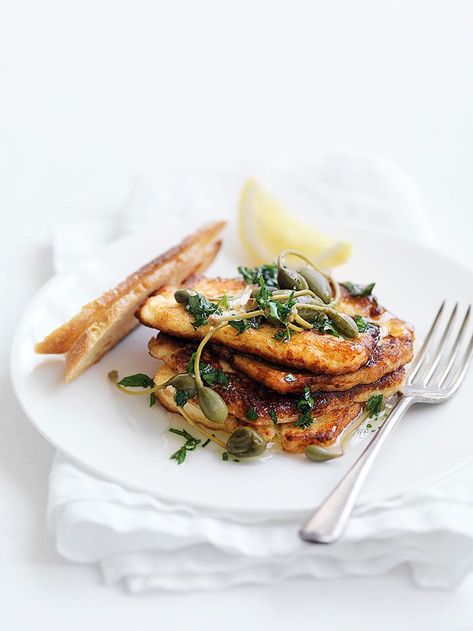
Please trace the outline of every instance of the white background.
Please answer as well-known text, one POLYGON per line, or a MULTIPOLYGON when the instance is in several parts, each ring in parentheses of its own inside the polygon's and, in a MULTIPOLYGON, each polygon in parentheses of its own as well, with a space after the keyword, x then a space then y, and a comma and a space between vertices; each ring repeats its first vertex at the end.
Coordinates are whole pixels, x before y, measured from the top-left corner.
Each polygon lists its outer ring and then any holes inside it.
POLYGON ((296 166, 337 150, 383 156, 396 162, 418 181, 440 249, 472 266, 473 198, 472 172, 473 122, 473 7, 470 2, 419 0, 335 2, 221 1, 50 1, 0 0, 0 185, 1 239, 0 290, 2 295, 0 446, 0 627, 50 629, 160 628, 164 629, 281 628, 312 623, 330 628, 461 630, 473 628, 473 577, 457 593, 425 592, 413 588, 407 573, 401 569, 389 577, 318 583, 299 580, 269 588, 249 587, 227 592, 180 595, 153 594, 136 598, 102 586, 96 570, 66 564, 56 554, 44 524, 48 472, 54 451, 30 426, 13 398, 8 381, 7 354, 14 326, 29 297, 52 273, 50 238, 52 225, 66 216, 124 207, 136 178, 159 166, 190 165, 236 168, 257 176, 259 165, 296 166))

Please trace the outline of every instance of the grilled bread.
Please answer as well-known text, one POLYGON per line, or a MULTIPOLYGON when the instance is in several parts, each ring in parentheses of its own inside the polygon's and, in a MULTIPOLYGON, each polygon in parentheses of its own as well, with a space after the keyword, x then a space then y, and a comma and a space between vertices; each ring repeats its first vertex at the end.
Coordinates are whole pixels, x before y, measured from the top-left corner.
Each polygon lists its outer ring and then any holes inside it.
POLYGON ((180 284, 190 275, 203 272, 213 260, 221 245, 218 237, 225 222, 215 222, 195 232, 175 247, 150 262, 129 276, 117 286, 83 307, 79 313, 66 323, 55 330, 35 346, 36 352, 46 354, 59 354, 66 353, 66 381, 71 381, 99 359, 138 324, 135 312, 148 296, 164 285, 171 283, 180 284))

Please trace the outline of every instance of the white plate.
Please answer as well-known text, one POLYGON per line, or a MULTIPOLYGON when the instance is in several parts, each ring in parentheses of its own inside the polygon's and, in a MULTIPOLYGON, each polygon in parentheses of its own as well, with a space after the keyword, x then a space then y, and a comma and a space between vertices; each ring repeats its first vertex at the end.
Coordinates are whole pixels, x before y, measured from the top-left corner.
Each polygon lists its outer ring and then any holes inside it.
MULTIPOLYGON (((360 448, 354 449, 343 458, 322 464, 311 463, 301 456, 278 454, 260 462, 244 463, 222 462, 219 450, 212 445, 190 453, 185 463, 179 466, 168 458, 181 444, 180 439, 167 431, 168 425, 182 426, 178 417, 156 406, 150 409, 145 399, 122 396, 108 381, 106 373, 115 368, 122 375, 141 372, 152 374, 158 364, 148 356, 146 344, 153 332, 145 327, 138 328, 98 363, 70 385, 65 385, 63 379, 63 357, 34 355, 33 344, 77 311, 80 306, 114 284, 131 270, 179 240, 192 226, 180 227, 181 234, 167 230, 122 239, 103 249, 98 258, 86 262, 76 272, 56 276, 38 292, 24 314, 15 336, 12 352, 12 379, 19 401, 35 426, 52 444, 94 472, 129 487, 175 502, 205 507, 209 509, 285 515, 306 512, 318 504, 352 463, 360 448)), ((337 272, 338 278, 362 282, 377 281, 376 292, 382 303, 404 318, 415 324, 420 338, 424 335, 442 298, 472 300, 473 273, 433 251, 391 236, 362 229, 349 229, 349 234, 355 245, 354 256, 346 267, 337 272)), ((473 429, 469 409, 472 374, 452 402, 437 406, 418 406, 409 412, 375 465, 362 494, 361 500, 377 500, 412 490, 439 477, 468 460, 472 454, 473 429)), ((232 274, 244 258, 235 237, 235 230, 229 227, 224 249, 208 273, 232 274)))

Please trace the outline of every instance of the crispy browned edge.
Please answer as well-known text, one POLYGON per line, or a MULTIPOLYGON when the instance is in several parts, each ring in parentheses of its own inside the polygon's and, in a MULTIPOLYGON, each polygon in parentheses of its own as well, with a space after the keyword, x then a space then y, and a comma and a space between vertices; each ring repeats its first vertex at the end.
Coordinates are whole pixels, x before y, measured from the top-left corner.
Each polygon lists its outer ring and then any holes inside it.
MULTIPOLYGON (((225 222, 215 222, 201 228, 187 237, 180 243, 149 262, 128 276, 115 287, 105 292, 98 298, 83 306, 80 311, 67 322, 56 329, 35 345, 34 351, 41 354, 62 354, 68 351, 72 345, 85 330, 90 326, 109 308, 118 300, 124 296, 140 283, 171 259, 177 256, 201 240, 203 244, 213 241, 224 227, 225 222)), ((164 278, 162 284, 168 283, 164 278)))
MULTIPOLYGON (((80 318, 80 314, 72 319, 71 338, 80 330, 78 337, 72 340, 66 358, 66 381, 70 382, 88 367, 97 361, 137 325, 138 321, 135 317, 135 311, 146 298, 171 280, 180 284, 190 275, 204 271, 215 257, 221 245, 217 238, 218 234, 224 226, 224 222, 216 222, 199 230, 185 239, 181 244, 171 249, 122 281, 117 287, 86 306, 87 311, 92 304, 99 305, 96 318, 90 322, 90 313, 82 321, 82 329, 78 325, 76 318, 80 318), (108 307, 101 306, 108 301, 108 307), (112 300, 112 295, 117 297, 112 300)), ((67 323, 60 328, 60 338, 64 341, 64 332, 69 327, 67 323)))

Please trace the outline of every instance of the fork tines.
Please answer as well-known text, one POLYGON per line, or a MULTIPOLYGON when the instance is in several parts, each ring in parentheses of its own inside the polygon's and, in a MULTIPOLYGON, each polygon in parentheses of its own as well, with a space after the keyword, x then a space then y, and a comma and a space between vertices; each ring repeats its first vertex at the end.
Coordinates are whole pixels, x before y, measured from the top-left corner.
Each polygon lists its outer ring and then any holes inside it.
POLYGON ((420 350, 413 361, 407 382, 408 386, 437 392, 444 397, 451 396, 455 393, 464 378, 473 354, 473 327, 471 321, 471 305, 463 307, 457 302, 453 307, 449 307, 444 299, 427 334, 420 350))

